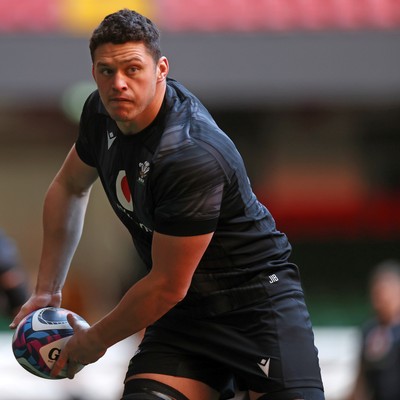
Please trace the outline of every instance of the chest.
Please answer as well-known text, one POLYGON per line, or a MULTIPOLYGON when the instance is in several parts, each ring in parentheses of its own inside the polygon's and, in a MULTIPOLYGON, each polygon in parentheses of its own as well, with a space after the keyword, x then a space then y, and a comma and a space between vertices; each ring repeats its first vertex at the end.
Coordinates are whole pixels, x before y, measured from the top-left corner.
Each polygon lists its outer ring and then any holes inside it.
POLYGON ((153 228, 153 222, 152 201, 150 197, 151 191, 149 187, 149 182, 152 169, 153 152, 139 140, 134 137, 127 137, 123 136, 119 133, 115 124, 108 123, 103 131, 98 148, 97 159, 97 166, 100 178, 106 194, 114 210, 123 223, 127 226, 129 230, 139 229, 145 232, 151 232, 153 228))

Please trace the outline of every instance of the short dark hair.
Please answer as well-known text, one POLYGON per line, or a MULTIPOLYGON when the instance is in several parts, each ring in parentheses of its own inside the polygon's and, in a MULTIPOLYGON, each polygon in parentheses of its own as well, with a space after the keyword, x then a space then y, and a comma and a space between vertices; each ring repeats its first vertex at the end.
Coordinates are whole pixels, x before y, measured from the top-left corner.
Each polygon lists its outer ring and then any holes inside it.
POLYGON ((139 42, 143 42, 156 63, 157 63, 161 56, 160 41, 160 32, 156 25, 148 18, 132 10, 127 9, 123 9, 114 13, 107 15, 97 28, 94 31, 91 37, 89 46, 92 62, 94 59, 94 53, 98 46, 106 43, 121 44, 132 41, 139 42))

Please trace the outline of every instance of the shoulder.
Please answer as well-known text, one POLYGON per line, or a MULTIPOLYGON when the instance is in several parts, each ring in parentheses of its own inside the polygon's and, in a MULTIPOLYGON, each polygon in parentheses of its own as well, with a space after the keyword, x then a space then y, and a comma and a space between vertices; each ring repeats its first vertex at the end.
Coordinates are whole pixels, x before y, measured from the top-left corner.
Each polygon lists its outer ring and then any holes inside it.
POLYGON ((101 111, 101 102, 99 93, 97 89, 90 93, 90 94, 87 98, 84 105, 84 108, 92 109, 92 110, 97 112, 101 111))
POLYGON ((110 117, 103 104, 101 100, 99 95, 98 90, 96 90, 90 94, 84 103, 80 119, 79 130, 80 136, 92 135, 96 136, 99 130, 102 131, 102 127, 110 117))
POLYGON ((228 159, 238 155, 236 148, 228 136, 219 128, 217 124, 201 101, 188 90, 183 85, 176 81, 169 79, 168 82, 166 98, 166 113, 164 131, 160 141, 159 148, 156 157, 157 161, 178 163, 184 165, 186 162, 206 165, 214 162, 218 164, 226 171, 229 167, 229 163, 228 159))
POLYGON ((79 128, 79 134, 75 144, 76 151, 81 159, 87 164, 91 166, 95 165, 94 151, 100 149, 102 145, 99 137, 104 130, 103 128, 106 123, 106 118, 107 114, 100 98, 98 91, 96 90, 90 94, 86 100, 83 107, 80 119, 79 128))
POLYGON ((105 109, 102 103, 97 89, 88 96, 83 106, 81 118, 81 122, 86 120, 92 116, 99 114, 107 114, 105 109))

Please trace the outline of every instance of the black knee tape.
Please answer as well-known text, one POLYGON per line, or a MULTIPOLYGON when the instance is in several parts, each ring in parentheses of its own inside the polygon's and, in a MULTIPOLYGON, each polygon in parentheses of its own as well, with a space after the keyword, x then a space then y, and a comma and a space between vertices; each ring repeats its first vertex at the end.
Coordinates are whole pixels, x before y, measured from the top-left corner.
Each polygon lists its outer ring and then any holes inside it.
POLYGON ((150 379, 132 379, 126 382, 123 396, 121 400, 190 400, 180 392, 170 386, 160 382, 150 379))

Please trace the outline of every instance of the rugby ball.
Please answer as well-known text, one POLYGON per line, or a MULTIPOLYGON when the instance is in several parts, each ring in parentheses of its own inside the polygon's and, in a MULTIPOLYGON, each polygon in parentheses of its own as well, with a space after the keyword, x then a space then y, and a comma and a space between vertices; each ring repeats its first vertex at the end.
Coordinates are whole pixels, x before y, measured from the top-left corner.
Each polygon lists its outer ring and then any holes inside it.
POLYGON ((16 359, 21 366, 31 373, 42 378, 53 379, 62 379, 67 377, 65 367, 58 376, 54 378, 50 376, 51 370, 61 351, 69 337, 73 334, 73 329, 67 321, 67 315, 71 313, 80 320, 88 324, 82 317, 71 311, 62 308, 46 307, 35 311, 25 317, 18 325, 14 333, 12 340, 12 347, 13 353, 16 359))

